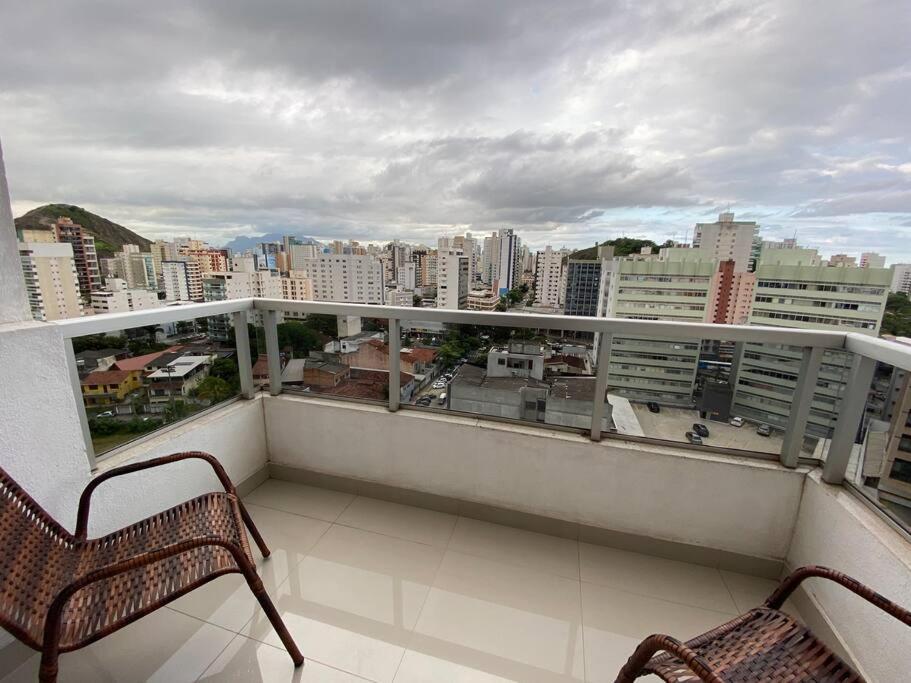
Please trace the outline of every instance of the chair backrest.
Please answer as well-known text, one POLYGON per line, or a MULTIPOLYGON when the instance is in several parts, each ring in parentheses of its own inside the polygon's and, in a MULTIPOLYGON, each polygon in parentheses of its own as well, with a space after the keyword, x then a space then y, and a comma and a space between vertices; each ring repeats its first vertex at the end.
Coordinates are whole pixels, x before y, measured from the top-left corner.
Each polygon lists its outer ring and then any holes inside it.
POLYGON ((0 467, 0 593, 0 623, 17 637, 32 644, 37 640, 40 648, 40 627, 44 621, 47 607, 59 589, 59 583, 69 564, 66 559, 75 555, 76 539, 58 523, 0 467))

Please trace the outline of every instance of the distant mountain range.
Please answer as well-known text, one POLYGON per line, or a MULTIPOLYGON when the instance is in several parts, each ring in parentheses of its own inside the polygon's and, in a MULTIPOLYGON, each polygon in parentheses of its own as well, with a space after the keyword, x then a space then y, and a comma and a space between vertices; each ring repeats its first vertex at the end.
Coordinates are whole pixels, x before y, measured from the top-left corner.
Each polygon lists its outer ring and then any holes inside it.
MULTIPOLYGON (((235 253, 240 253, 247 249, 251 249, 264 242, 282 242, 282 238, 291 233, 271 233, 258 236, 240 236, 236 237, 224 245, 224 248, 230 249, 235 253)), ((319 241, 311 237, 296 235, 292 234, 301 244, 319 244, 319 241)))
POLYGON ((99 257, 106 258, 119 251, 124 244, 137 244, 142 251, 149 251, 151 241, 127 228, 77 206, 64 204, 48 204, 32 210, 15 219, 15 228, 20 229, 37 229, 50 230, 59 217, 67 217, 84 228, 94 239, 99 257))

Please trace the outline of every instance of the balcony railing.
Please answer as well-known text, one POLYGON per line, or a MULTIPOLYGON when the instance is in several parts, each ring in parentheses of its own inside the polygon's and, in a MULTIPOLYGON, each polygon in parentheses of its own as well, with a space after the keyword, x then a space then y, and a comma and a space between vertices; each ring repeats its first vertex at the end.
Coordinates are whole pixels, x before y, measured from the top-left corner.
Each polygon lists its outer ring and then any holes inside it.
MULTIPOLYGON (((821 465, 825 482, 845 485, 853 491, 863 493, 854 481, 845 480, 866 406, 869 389, 877 362, 906 371, 911 370, 911 347, 852 332, 800 330, 758 326, 737 326, 644 320, 398 307, 326 302, 306 302, 257 298, 213 302, 62 320, 55 322, 67 339, 108 332, 228 314, 232 316, 235 329, 246 329, 249 313, 261 314, 268 367, 268 391, 274 396, 284 392, 277 326, 278 314, 323 314, 385 320, 388 332, 388 409, 395 412, 401 408, 401 332, 403 323, 427 323, 548 330, 593 334, 596 362, 590 416, 586 415, 586 432, 593 441, 614 438, 666 443, 651 434, 613 434, 604 432, 605 404, 596 398, 607 395, 612 348, 623 355, 621 363, 628 364, 627 351, 632 339, 648 346, 658 340, 672 340, 689 349, 687 342, 753 345, 758 349, 794 347, 790 362, 797 380, 790 398, 790 408, 782 417, 783 436, 777 458, 788 469, 803 464, 821 465), (817 406, 813 394, 821 390, 816 383, 829 377, 828 355, 834 352, 850 352, 846 378, 843 384, 825 448, 812 455, 802 453, 808 422, 817 406)), ((253 398, 255 391, 250 342, 246 334, 235 335, 241 397, 253 398)), ((684 445, 691 448, 769 458, 777 455, 729 447, 684 445)), ((75 356, 71 342, 67 350, 73 387, 80 407, 83 403, 75 356)), ((88 419, 83 406, 80 416, 90 460, 95 464, 88 419)), ((756 401, 771 401, 775 382, 769 381, 772 393, 757 390, 756 401)), ((895 515, 877 506, 879 512, 901 527, 895 515)), ((547 430, 560 429, 556 424, 544 423, 547 430)), ((439 409, 435 400, 429 409, 439 409)))

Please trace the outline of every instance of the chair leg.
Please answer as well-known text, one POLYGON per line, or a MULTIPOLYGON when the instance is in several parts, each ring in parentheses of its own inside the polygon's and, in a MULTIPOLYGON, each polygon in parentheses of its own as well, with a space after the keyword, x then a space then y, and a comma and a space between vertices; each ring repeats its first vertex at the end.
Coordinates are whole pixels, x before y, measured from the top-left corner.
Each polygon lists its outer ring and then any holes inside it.
POLYGON ((238 500, 238 505, 241 515, 246 527, 256 543, 260 551, 264 558, 268 558, 271 553, 263 538, 254 523, 251 517, 242 502, 238 500))
POLYGON ((56 683, 58 672, 58 649, 55 642, 51 647, 47 647, 42 650, 42 654, 40 662, 39 679, 39 683, 56 683))
POLYGON ((261 580, 251 566, 242 566, 243 573, 251 590, 259 602, 292 659, 296 668, 304 664, 304 659, 291 635, 267 593, 261 580))

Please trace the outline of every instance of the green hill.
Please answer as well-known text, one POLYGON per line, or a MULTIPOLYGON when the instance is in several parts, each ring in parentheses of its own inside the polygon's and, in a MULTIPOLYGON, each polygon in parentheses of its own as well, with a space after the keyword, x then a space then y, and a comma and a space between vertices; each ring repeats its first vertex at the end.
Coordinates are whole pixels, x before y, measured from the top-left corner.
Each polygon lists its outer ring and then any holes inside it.
POLYGON ((580 260, 592 260, 597 258, 597 250, 598 246, 614 246, 614 256, 621 257, 640 252, 642 247, 650 247, 654 249, 666 246, 671 246, 671 241, 668 241, 661 245, 657 244, 651 240, 622 237, 603 242, 599 245, 579 250, 570 254, 569 258, 580 260))
POLYGON ((34 209, 15 219, 15 228, 20 229, 51 229, 52 224, 60 217, 68 217, 75 223, 83 226, 89 234, 95 237, 99 257, 110 257, 125 244, 137 244, 141 251, 149 251, 151 241, 124 227, 77 206, 62 204, 49 204, 34 209))

